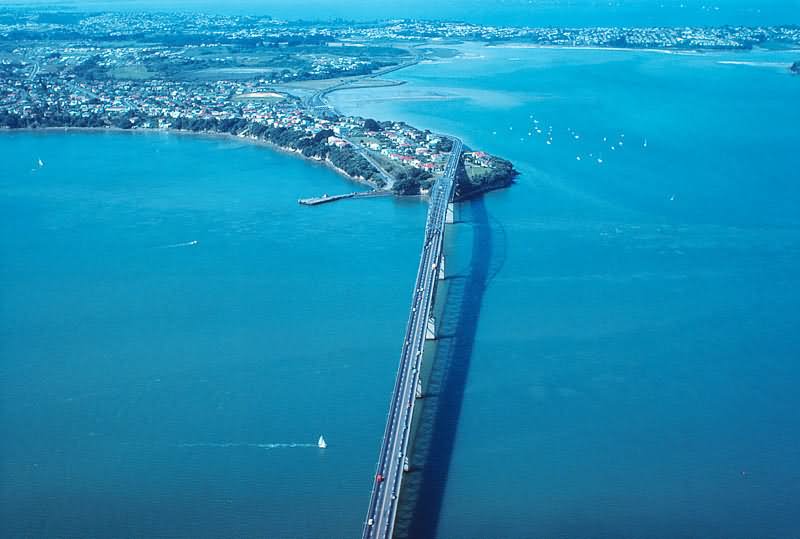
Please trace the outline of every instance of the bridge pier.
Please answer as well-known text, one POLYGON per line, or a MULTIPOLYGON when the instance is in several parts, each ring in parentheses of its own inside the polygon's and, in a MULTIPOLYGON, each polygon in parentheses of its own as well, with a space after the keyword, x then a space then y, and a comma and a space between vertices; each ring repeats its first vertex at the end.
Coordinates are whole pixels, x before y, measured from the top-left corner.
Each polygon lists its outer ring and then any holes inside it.
POLYGON ((445 213, 445 224, 453 224, 454 222, 454 205, 451 201, 447 206, 445 213))
POLYGON ((426 326, 425 339, 428 340, 436 340, 435 322, 435 318, 433 316, 429 316, 426 326))
POLYGON ((415 393, 415 398, 418 399, 422 399, 424 396, 422 382, 421 378, 418 378, 415 393))
POLYGON ((410 464, 408 456, 404 457, 403 467, 403 471, 405 472, 409 472, 410 470, 410 464))

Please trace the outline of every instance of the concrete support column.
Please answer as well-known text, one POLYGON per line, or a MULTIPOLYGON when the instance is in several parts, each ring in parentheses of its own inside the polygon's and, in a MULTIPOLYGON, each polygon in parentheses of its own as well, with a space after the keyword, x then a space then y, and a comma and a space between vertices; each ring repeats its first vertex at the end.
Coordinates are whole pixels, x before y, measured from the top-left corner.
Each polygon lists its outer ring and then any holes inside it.
POLYGON ((428 340, 436 340, 435 322, 435 318, 432 316, 430 316, 427 322, 426 326, 426 330, 425 339, 428 340))
POLYGON ((451 201, 451 203, 448 203, 446 210, 445 221, 446 224, 450 224, 454 223, 454 205, 451 201))
POLYGON ((415 397, 416 399, 420 399, 424 397, 422 382, 421 378, 418 378, 415 393, 415 397))

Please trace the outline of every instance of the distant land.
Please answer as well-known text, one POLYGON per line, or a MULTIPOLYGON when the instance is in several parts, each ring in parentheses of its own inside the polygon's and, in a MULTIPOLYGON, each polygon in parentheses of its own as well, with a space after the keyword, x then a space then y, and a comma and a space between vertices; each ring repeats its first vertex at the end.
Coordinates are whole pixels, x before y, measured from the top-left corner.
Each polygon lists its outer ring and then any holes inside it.
MULTIPOLYGON (((370 23, 324 23, 290 22, 262 16, 89 12, 53 9, 0 8, 0 126, 8 129, 77 128, 169 130, 231 136, 268 144, 329 165, 353 180, 399 195, 424 195, 447 164, 451 138, 402 123, 342 115, 327 103, 326 96, 338 90, 400 83, 377 78, 414 64, 459 54, 451 46, 472 40, 492 45, 592 47, 677 50, 749 50, 759 46, 779 49, 800 47, 800 27, 642 28, 545 28, 482 26, 469 23, 399 20, 370 23)), ((511 185, 517 173, 509 161, 478 150, 466 149, 458 176, 456 198, 462 198, 511 185)))

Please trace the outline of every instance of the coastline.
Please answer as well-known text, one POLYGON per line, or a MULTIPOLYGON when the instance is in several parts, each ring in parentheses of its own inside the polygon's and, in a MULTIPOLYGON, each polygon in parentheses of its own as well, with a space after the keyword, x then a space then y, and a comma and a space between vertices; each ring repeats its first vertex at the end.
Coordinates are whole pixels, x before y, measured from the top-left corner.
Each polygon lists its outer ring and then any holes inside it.
MULTIPOLYGON (((243 142, 267 148, 271 150, 301 158, 308 163, 326 167, 350 181, 377 193, 387 193, 399 198, 412 197, 424 197, 428 194, 410 195, 398 194, 389 189, 378 186, 363 178, 352 176, 342 169, 333 164, 328 158, 324 159, 304 156, 299 150, 283 147, 266 140, 250 137, 210 131, 194 131, 170 129, 140 128, 124 129, 116 127, 69 127, 11 128, 3 126, 0 130, 0 134, 7 133, 21 132, 34 133, 38 132, 47 133, 85 133, 102 134, 106 133, 140 135, 149 136, 158 134, 165 135, 173 135, 243 142)), ((515 182, 512 176, 509 181, 487 184, 456 198, 453 202, 460 202, 483 194, 490 191, 502 189, 509 187, 515 182)))
POLYGON ((617 47, 585 46, 555 45, 544 45, 532 43, 528 44, 524 43, 504 43, 494 44, 488 43, 484 45, 488 48, 509 49, 540 49, 563 50, 592 51, 640 52, 657 53, 661 54, 693 56, 703 54, 703 52, 691 49, 683 49, 679 50, 651 48, 617 47))
POLYGON ((315 164, 329 168, 349 181, 369 188, 374 191, 383 191, 390 192, 362 178, 353 177, 326 159, 316 159, 304 156, 299 151, 283 147, 267 141, 246 136, 242 137, 228 133, 212 132, 207 131, 197 132, 185 130, 141 128, 129 129, 123 129, 116 127, 66 127, 16 128, 0 127, 0 133, 25 132, 29 133, 42 132, 62 132, 66 133, 75 132, 100 134, 104 133, 127 134, 135 135, 140 134, 148 136, 157 134, 237 141, 264 147, 277 152, 298 157, 310 164, 315 164))
POLYGON ((800 52, 800 48, 788 48, 774 51, 768 47, 754 47, 750 49, 732 49, 718 48, 678 49, 642 47, 611 47, 584 45, 552 45, 532 43, 517 43, 509 42, 487 43, 476 41, 465 41, 464 43, 481 44, 487 48, 506 49, 540 49, 561 50, 594 51, 639 52, 662 54, 677 56, 698 56, 716 53, 738 53, 745 54, 755 52, 778 52, 795 53, 800 52))

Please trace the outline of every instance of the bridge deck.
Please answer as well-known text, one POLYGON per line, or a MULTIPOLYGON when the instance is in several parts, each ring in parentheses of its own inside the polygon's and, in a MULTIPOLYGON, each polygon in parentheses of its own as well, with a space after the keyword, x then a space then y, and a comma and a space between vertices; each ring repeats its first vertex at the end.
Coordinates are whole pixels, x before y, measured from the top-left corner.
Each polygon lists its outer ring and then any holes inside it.
POLYGON ((395 384, 392 394, 369 506, 362 534, 363 539, 378 538, 389 539, 392 535, 410 438, 415 402, 415 392, 419 379, 427 323, 432 311, 435 297, 436 269, 442 258, 443 240, 447 206, 453 198, 455 176, 463 147, 460 140, 454 138, 450 159, 444 173, 432 190, 423 246, 395 384))

